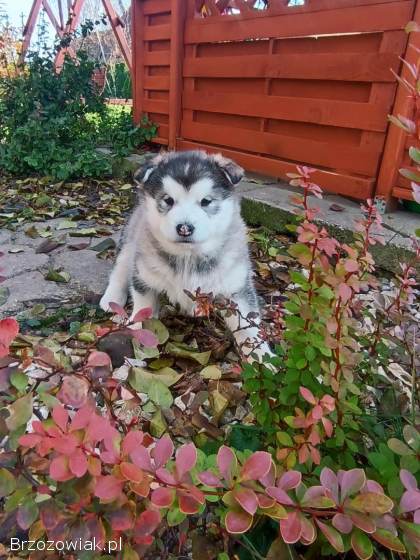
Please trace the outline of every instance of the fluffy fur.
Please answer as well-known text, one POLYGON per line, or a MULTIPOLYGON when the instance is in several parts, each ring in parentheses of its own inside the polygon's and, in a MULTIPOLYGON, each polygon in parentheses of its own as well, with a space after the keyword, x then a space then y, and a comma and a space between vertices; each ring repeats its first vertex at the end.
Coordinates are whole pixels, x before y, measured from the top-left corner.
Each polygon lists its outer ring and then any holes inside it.
MULTIPOLYGON (((114 302, 124 306, 129 292, 133 302, 133 317, 141 308, 150 307, 158 314, 158 297, 163 291, 173 304, 179 304, 184 313, 193 314, 194 304, 184 291, 195 292, 199 287, 202 292, 221 295, 236 302, 243 317, 250 313, 259 311, 248 250, 246 228, 240 214, 240 206, 234 187, 242 178, 243 170, 233 162, 218 155, 209 155, 200 151, 160 154, 138 172, 135 177, 141 186, 138 204, 124 230, 116 263, 110 277, 108 287, 99 304, 105 310, 109 310, 109 303, 114 302)), ((225 319, 240 345, 248 338, 257 338, 258 328, 243 328, 237 316, 225 319)), ((266 346, 261 346, 259 354, 269 350, 266 346)))

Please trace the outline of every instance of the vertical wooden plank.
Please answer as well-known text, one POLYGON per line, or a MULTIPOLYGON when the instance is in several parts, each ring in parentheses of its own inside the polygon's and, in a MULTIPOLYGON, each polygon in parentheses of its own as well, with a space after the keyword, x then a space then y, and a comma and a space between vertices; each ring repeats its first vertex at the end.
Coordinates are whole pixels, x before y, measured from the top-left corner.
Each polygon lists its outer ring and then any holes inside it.
MULTIPOLYGON (((406 133, 398 127, 391 125, 389 127, 383 155, 382 163, 379 172, 376 190, 376 196, 384 198, 387 205, 387 209, 391 209, 395 203, 392 199, 392 189, 396 184, 405 149, 406 133)), ((409 116, 412 108, 412 101, 403 85, 399 83, 393 110, 393 115, 398 115, 409 116)), ((404 58, 411 64, 415 64, 417 60, 418 56, 416 49, 420 49, 420 33, 412 33, 410 34, 406 51, 404 58)), ((402 65, 401 78, 411 81, 412 78, 406 65, 402 65)), ((416 21, 420 21, 420 0, 417 0, 413 18, 416 21)))
POLYGON ((171 0, 171 36, 170 59, 170 80, 169 103, 169 149, 176 149, 176 142, 180 129, 182 105, 182 88, 183 86, 182 73, 184 53, 184 29, 186 13, 186 5, 185 0, 171 0))
POLYGON ((145 72, 144 61, 144 53, 145 43, 143 39, 144 33, 145 19, 142 0, 133 0, 132 5, 132 51, 133 55, 132 74, 133 117, 136 123, 140 122, 143 112, 142 102, 143 98, 144 70, 145 72))

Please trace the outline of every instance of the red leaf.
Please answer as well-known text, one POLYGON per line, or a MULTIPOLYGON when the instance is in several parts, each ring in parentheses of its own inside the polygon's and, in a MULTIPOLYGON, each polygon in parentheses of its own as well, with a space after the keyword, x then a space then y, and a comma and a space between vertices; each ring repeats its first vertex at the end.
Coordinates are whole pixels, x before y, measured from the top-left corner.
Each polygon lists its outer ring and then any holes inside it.
POLYGON ((179 448, 176 454, 176 466, 178 475, 181 480, 185 474, 193 469, 196 463, 197 459, 197 451, 195 446, 192 442, 184 445, 179 448))
POLYGON ((25 447, 34 447, 43 439, 42 436, 32 433, 31 434, 27 434, 20 437, 18 441, 21 446, 25 447))
POLYGON ((179 507, 180 511, 185 514, 189 515, 198 513, 200 507, 200 503, 189 493, 180 490, 177 492, 179 507))
POLYGON ((343 303, 347 303, 347 301, 351 298, 352 292, 351 288, 346 284, 344 283, 339 283, 338 293, 343 303))
POLYGON ((417 482, 416 479, 412 473, 405 469, 401 469, 400 472, 400 479, 402 483, 406 490, 417 490, 418 488, 417 482))
POLYGON ((160 487, 153 491, 151 495, 151 501, 156 507, 161 508, 167 508, 171 506, 174 500, 175 496, 175 490, 168 488, 160 487))
POLYGON ((251 515, 255 514, 258 508, 258 502, 257 497, 254 491, 250 489, 246 488, 240 488, 233 491, 232 495, 242 508, 246 511, 251 515))
POLYGON ((366 477, 364 471, 361 469, 352 469, 343 473, 340 487, 341 485, 341 501, 344 501, 345 498, 358 492, 362 489, 366 482, 366 477))
POLYGON ((87 471, 88 466, 87 459, 84 453, 79 448, 69 457, 69 467, 71 471, 76 477, 81 478, 87 471))
POLYGON ((52 479, 58 481, 62 482, 73 478, 73 476, 69 469, 68 462, 68 458, 64 456, 55 457, 51 462, 49 470, 49 474, 52 479))
POLYGON ((376 525, 374 520, 367 515, 349 510, 348 514, 351 520, 355 526, 367 533, 373 533, 376 529, 376 525))
POLYGON ((93 417, 94 419, 95 415, 92 409, 89 405, 85 405, 77 411, 72 420, 70 426, 70 431, 75 431, 81 429, 83 429, 87 427, 92 417, 93 417))
POLYGON ((324 535, 334 549, 341 553, 345 552, 344 551, 344 546, 342 538, 340 534, 332 527, 316 519, 316 523, 321 530, 324 535))
POLYGON ((280 532, 283 539, 285 543, 289 544, 293 544, 297 542, 300 538, 302 533, 302 526, 300 518, 298 512, 292 511, 294 512, 288 512, 288 516, 284 519, 280 519, 279 523, 280 527, 280 532))
POLYGON ((220 487, 224 486, 223 485, 219 478, 214 474, 210 471, 205 471, 198 474, 198 478, 202 484, 206 485, 206 486, 215 488, 220 487))
POLYGON ((161 519, 160 513, 158 511, 150 510, 146 510, 138 517, 134 528, 136 538, 151 535, 157 528, 160 525, 161 519))
POLYGON ((134 464, 126 462, 122 462, 120 465, 120 470, 123 477, 127 480, 131 481, 135 483, 139 483, 143 480, 143 476, 144 476, 143 472, 139 467, 134 464))
POLYGON ((92 352, 91 353, 88 358, 87 365, 90 367, 102 367, 111 366, 111 360, 109 356, 109 355, 104 352, 96 351, 96 350, 92 352))
POLYGON ((349 516, 339 513, 337 513, 332 519, 332 523, 335 528, 341 533, 345 534, 349 534, 352 530, 353 526, 353 524, 349 516))
POLYGON ((52 417, 57 425, 63 432, 67 432, 68 413, 63 406, 58 405, 53 408, 52 415, 52 417))
POLYGON ((315 405, 317 404, 317 400, 314 396, 310 390, 302 386, 299 389, 301 396, 309 403, 313 405, 315 405))
POLYGON ((236 456, 232 450, 228 447, 224 445, 219 448, 217 456, 217 464, 221 475, 227 482, 229 486, 232 481, 233 477, 236 472, 237 468, 237 460, 236 456))
POLYGON ((335 473, 328 467, 324 467, 321 472, 320 477, 321 484, 330 491, 332 496, 337 504, 339 503, 338 486, 338 479, 335 473))
POLYGON ((17 335, 19 331, 19 325, 14 318, 7 318, 0 320, 0 358, 9 355, 9 348, 14 339, 17 335))
POLYGON ((147 307, 138 311, 132 319, 132 323, 136 323, 140 322, 141 323, 146 320, 151 318, 153 315, 153 311, 151 307, 147 307))
POLYGON ((170 485, 177 485, 178 481, 177 480, 167 469, 161 468, 156 470, 156 476, 163 482, 170 485))
POLYGON ((359 269, 359 265, 357 261, 351 259, 347 259, 346 261, 345 259, 344 267, 347 272, 352 273, 357 272, 359 269))
POLYGON ((123 483, 117 479, 112 475, 102 476, 97 478, 94 492, 95 496, 99 497, 100 499, 108 501, 112 501, 119 497, 122 491, 123 483))
POLYGON ((281 504, 286 505, 294 505, 293 501, 283 489, 276 487, 270 487, 266 489, 268 495, 275 499, 281 504))
POLYGON ((147 449, 142 445, 137 448, 138 449, 134 449, 129 453, 130 457, 134 463, 142 469, 152 473, 153 469, 151 462, 149 453, 147 449))
POLYGON ((400 509, 402 513, 410 512, 415 510, 420 509, 420 491, 416 490, 407 490, 403 495, 400 502, 400 509))
POLYGON ((158 344, 158 340, 154 333, 146 329, 130 329, 130 332, 135 339, 141 344, 146 347, 156 347, 158 344))
POLYGON ((272 462, 272 458, 270 454, 266 452, 260 451, 256 451, 252 456, 247 459, 242 467, 240 475, 242 480, 258 480, 266 475, 270 470, 272 462))
POLYGON ((114 302, 110 302, 109 304, 109 308, 113 311, 113 313, 123 318, 128 318, 128 316, 124 308, 118 304, 114 302))
POLYGON ((137 448, 141 446, 142 442, 143 442, 144 436, 143 432, 139 430, 130 430, 126 435, 123 440, 122 445, 122 451, 125 455, 129 454, 137 448))
POLYGON ((86 379, 75 375, 69 375, 64 377, 61 389, 57 395, 61 402, 75 408, 80 408, 86 404, 88 392, 89 392, 89 384, 86 379))
POLYGON ((134 517, 132 512, 128 506, 123 506, 122 508, 111 512, 109 515, 109 519, 111 526, 114 531, 127 531, 132 529, 134 524, 134 517))
POLYGON ((234 534, 241 534, 247 532, 250 528, 252 524, 253 520, 253 516, 244 511, 228 511, 225 520, 226 529, 229 533, 234 534))
POLYGON ((284 473, 279 480, 278 487, 282 489, 287 491, 296 488, 300 485, 302 478, 301 472, 291 470, 284 473))
POLYGON ((152 456, 153 456, 156 468, 164 467, 171 457, 174 451, 174 446, 172 441, 169 435, 166 435, 157 442, 155 447, 152 451, 152 456))

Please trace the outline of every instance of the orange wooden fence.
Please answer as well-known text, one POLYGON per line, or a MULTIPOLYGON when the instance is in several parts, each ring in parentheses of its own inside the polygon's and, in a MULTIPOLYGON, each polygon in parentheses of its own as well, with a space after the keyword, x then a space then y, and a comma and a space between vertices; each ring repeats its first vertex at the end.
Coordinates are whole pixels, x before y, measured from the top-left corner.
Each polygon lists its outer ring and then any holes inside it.
POLYGON ((249 170, 280 177, 293 170, 296 163, 305 163, 318 169, 316 180, 327 190, 362 200, 377 193, 390 200, 391 195, 410 199, 409 186, 399 182, 396 171, 404 158, 404 141, 398 131, 389 132, 387 116, 394 108, 406 114, 410 109, 403 91, 399 91, 396 102, 397 82, 394 73, 399 74, 407 47, 406 23, 419 15, 418 0, 307 0, 303 6, 288 6, 290 0, 273 0, 258 3, 251 0, 133 0, 134 111, 137 121, 144 112, 160 126, 156 142, 173 149, 205 148, 210 151, 220 151, 233 158, 249 170))

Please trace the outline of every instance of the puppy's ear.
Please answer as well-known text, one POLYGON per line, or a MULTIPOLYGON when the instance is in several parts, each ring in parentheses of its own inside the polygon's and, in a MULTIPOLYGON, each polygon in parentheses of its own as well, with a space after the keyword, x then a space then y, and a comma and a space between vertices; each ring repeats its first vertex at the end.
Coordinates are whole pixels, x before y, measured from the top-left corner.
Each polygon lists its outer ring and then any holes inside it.
POLYGON ((242 168, 230 159, 226 158, 220 154, 216 154, 211 156, 215 163, 219 166, 233 186, 240 182, 244 175, 244 169, 242 168))
POLYGON ((153 160, 152 160, 147 163, 141 167, 135 172, 133 177, 136 184, 141 185, 142 185, 147 182, 150 176, 156 168, 156 166, 153 162, 153 160))
POLYGON ((141 167, 135 172, 133 177, 135 182, 140 185, 145 184, 153 172, 159 165, 160 163, 168 161, 170 153, 166 152, 162 152, 154 157, 150 159, 141 167))

